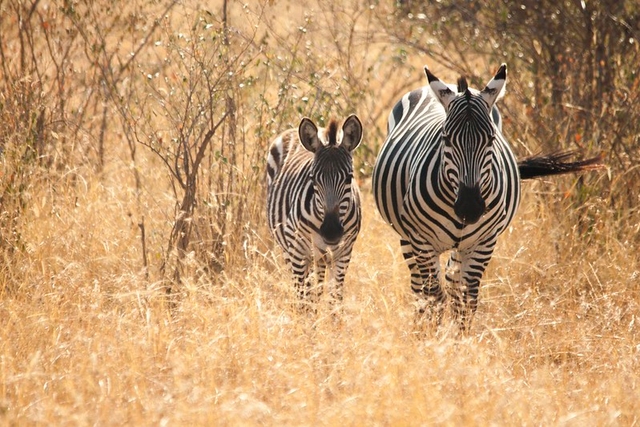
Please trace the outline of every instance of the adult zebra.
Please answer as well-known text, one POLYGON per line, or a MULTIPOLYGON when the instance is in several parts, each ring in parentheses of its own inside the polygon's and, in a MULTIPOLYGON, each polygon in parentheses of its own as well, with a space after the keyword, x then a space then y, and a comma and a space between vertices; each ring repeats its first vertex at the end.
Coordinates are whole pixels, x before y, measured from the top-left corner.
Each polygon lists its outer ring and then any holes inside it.
POLYGON ((340 129, 337 121, 331 120, 326 128, 318 128, 309 118, 303 118, 298 129, 287 130, 275 139, 270 146, 267 161, 267 203, 268 225, 275 239, 284 252, 285 258, 292 270, 301 308, 315 302, 322 293, 322 285, 328 268, 333 284, 331 294, 334 301, 342 299, 342 287, 352 250, 361 226, 361 208, 359 188, 353 177, 352 151, 359 145, 363 133, 361 121, 354 115, 350 115, 340 129), (314 266, 318 284, 317 291, 313 292, 310 274, 314 266))
POLYGON ((600 158, 570 163, 564 162, 568 154, 564 153, 533 157, 519 164, 501 130, 498 111, 493 105, 504 91, 507 65, 503 64, 482 91, 469 88, 464 78, 459 78, 457 88, 443 83, 425 67, 429 85, 405 94, 392 110, 388 120, 388 135, 374 166, 372 185, 377 207, 382 216, 400 236, 402 252, 411 272, 411 289, 428 301, 427 305, 439 323, 446 297, 441 286, 439 255, 451 249, 445 277, 451 283, 449 295, 453 302, 453 311, 463 330, 467 328, 476 309, 480 281, 493 253, 498 237, 511 222, 519 205, 521 172, 527 178, 596 168, 600 158))

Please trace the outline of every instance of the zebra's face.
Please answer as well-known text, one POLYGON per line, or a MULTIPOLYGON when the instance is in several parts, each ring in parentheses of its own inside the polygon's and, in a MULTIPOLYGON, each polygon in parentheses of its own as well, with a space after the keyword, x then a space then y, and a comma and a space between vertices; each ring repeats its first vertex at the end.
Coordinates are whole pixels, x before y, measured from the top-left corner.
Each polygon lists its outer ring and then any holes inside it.
POLYGON ((301 123, 299 130, 300 139, 304 147, 314 153, 314 160, 311 167, 310 178, 313 188, 313 218, 317 223, 318 233, 322 241, 315 244, 322 248, 339 244, 345 233, 345 220, 354 208, 353 181, 353 162, 351 153, 359 144, 362 137, 362 125, 356 116, 352 114, 345 122, 340 130, 336 122, 332 121, 327 128, 318 130, 310 120, 306 119, 301 123))
POLYGON ((462 78, 458 81, 457 93, 453 91, 425 68, 431 89, 446 111, 446 115, 441 134, 444 180, 443 185, 448 189, 454 200, 453 209, 456 216, 464 224, 475 224, 486 211, 486 199, 491 191, 492 184, 492 161, 494 157, 494 144, 498 128, 491 118, 493 105, 503 92, 506 79, 506 67, 504 63, 493 78, 481 92, 468 88, 466 79, 462 78))
POLYGON ((339 244, 345 232, 344 227, 345 219, 353 205, 353 194, 352 190, 353 172, 351 155, 344 149, 337 147, 327 147, 316 153, 311 179, 313 184, 314 194, 314 210, 317 214, 317 218, 322 220, 319 230, 319 234, 326 245, 335 245, 339 244))
POLYGON ((446 182, 455 198, 454 211, 459 220, 466 224, 474 224, 480 219, 486 210, 486 198, 491 188, 491 169, 494 152, 495 128, 487 111, 483 101, 464 96, 453 101, 444 124, 441 138, 443 150, 443 166, 446 182))

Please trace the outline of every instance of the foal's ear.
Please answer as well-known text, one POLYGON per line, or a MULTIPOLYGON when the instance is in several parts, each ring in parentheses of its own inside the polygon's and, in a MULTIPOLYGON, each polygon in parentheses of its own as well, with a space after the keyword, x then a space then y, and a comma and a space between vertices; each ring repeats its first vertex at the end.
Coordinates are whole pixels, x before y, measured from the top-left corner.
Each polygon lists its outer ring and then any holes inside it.
POLYGON ((480 93, 480 94, 484 101, 488 104, 489 112, 491 109, 497 100, 503 95, 506 88, 507 65, 503 63, 495 75, 492 79, 480 93))
POLYGON ((361 122, 356 115, 350 115, 345 121, 342 127, 343 134, 342 139, 341 146, 345 147, 350 152, 357 148, 361 141, 363 135, 363 131, 361 122))
POLYGON ((443 106, 447 112, 450 103, 457 95, 445 84, 438 79, 435 75, 431 73, 427 66, 423 68, 428 79, 429 85, 436 97, 443 106))
POLYGON ((318 130, 316 126, 309 118, 305 117, 300 123, 298 131, 300 140, 303 146, 309 151, 314 153, 323 145, 318 136, 318 130))

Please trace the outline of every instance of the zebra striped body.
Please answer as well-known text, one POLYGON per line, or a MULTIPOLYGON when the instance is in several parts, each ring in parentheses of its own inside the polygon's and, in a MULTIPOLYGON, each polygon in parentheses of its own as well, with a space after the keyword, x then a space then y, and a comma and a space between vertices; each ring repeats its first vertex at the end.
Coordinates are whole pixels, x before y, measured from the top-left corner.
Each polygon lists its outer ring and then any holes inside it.
POLYGON ((278 136, 271 144, 267 160, 267 212, 269 228, 279 246, 283 249, 286 259, 292 270, 298 297, 305 302, 314 302, 322 291, 312 292, 310 274, 314 266, 318 285, 324 282, 326 270, 330 271, 330 278, 333 283, 332 296, 335 300, 341 300, 343 283, 353 247, 360 229, 361 221, 361 206, 359 189, 353 177, 352 151, 359 145, 362 137, 362 126, 357 116, 351 115, 340 129, 337 122, 331 121, 327 127, 318 129, 309 119, 303 119, 298 129, 291 129, 278 136))
POLYGON ((425 68, 430 84, 403 96, 390 113, 388 124, 388 135, 374 166, 372 186, 377 207, 382 216, 400 236, 402 251, 410 269, 412 290, 431 303, 438 322, 446 298, 441 286, 439 256, 446 251, 452 250, 447 266, 446 279, 451 283, 449 295, 453 301, 453 309, 463 328, 467 327, 476 308, 480 280, 490 260, 498 237, 512 221, 520 201, 520 180, 517 161, 508 143, 501 133, 500 118, 494 104, 503 90, 506 77, 506 67, 504 64, 482 92, 467 87, 464 78, 459 81, 457 91, 439 80, 425 68))

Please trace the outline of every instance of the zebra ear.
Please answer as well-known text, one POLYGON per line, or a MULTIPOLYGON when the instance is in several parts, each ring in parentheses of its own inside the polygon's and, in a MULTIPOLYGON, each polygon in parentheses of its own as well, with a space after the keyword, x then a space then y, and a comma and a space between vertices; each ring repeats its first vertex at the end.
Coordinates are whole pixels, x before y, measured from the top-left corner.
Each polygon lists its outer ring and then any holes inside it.
POLYGON ((490 111, 494 104, 504 93, 506 86, 507 65, 503 63, 495 75, 492 79, 480 93, 481 96, 485 101, 488 105, 490 111))
POLYGON ((356 115, 350 115, 345 121, 342 127, 343 135, 342 139, 341 146, 345 147, 348 151, 353 151, 360 143, 363 135, 363 131, 361 122, 356 115))
POLYGON ((318 130, 316 126, 310 119, 305 117, 300 123, 298 131, 300 140, 303 146, 309 151, 315 153, 317 149, 321 147, 322 143, 318 137, 318 130))
POLYGON ((426 75, 430 86, 437 98, 446 110, 448 110, 448 107, 451 101, 455 98, 456 94, 445 84, 441 81, 434 75, 430 72, 427 66, 425 66, 424 69, 426 75))

